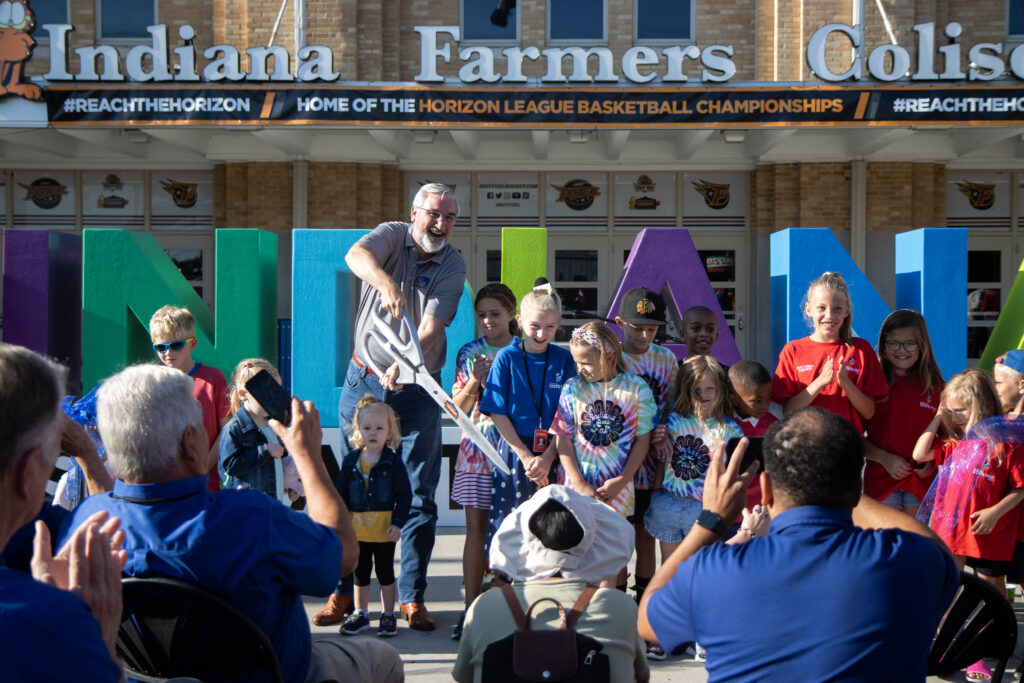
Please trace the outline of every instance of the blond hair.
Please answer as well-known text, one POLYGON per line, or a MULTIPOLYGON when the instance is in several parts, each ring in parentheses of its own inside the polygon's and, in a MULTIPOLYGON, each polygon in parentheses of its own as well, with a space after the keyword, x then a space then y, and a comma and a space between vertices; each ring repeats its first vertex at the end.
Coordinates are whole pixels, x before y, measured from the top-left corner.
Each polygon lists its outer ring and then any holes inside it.
POLYGON ((679 378, 674 408, 680 415, 696 415, 701 422, 705 422, 710 418, 725 419, 726 413, 728 380, 724 367, 713 357, 706 355, 689 357, 679 370, 679 378), (694 400, 693 393, 698 384, 710 377, 715 386, 717 394, 709 414, 703 414, 699 401, 694 400))
POLYGON ((365 446, 359 428, 359 418, 365 411, 378 409, 384 411, 387 431, 386 445, 395 450, 401 445, 401 434, 396 414, 392 407, 386 403, 380 401, 371 394, 366 394, 358 401, 352 421, 349 440, 357 449, 365 446))
POLYGON ((159 309, 154 313, 149 322, 149 330, 151 337, 177 338, 184 339, 194 338, 196 329, 195 319, 187 309, 168 305, 159 309))
MULTIPOLYGON (((992 379, 985 371, 977 368, 972 368, 960 372, 953 376, 944 387, 942 394, 942 402, 946 403, 953 398, 959 399, 970 411, 967 429, 987 418, 1002 414, 1002 407, 992 379)), ((954 438, 962 438, 963 434, 953 433, 954 438)))
POLYGON ((536 312, 542 312, 555 311, 560 317, 562 314, 562 303, 560 297, 553 287, 548 282, 535 287, 524 295, 520 302, 520 312, 524 313, 527 308, 536 312))
POLYGON ((853 344, 852 325, 853 307, 848 287, 840 273, 827 271, 810 283, 804 299, 804 318, 813 327, 813 322, 806 309, 814 290, 819 287, 839 293, 845 298, 847 305, 847 314, 840 326, 838 338, 846 344, 853 344))
POLYGON ((236 413, 241 406, 241 402, 238 391, 245 388, 245 383, 261 370, 267 370, 280 385, 281 377, 275 366, 267 360, 260 358, 247 358, 239 362, 232 374, 230 380, 229 393, 232 413, 236 413))
POLYGON ((620 342, 609 326, 602 322, 589 322, 576 329, 585 335, 580 337, 575 330, 569 342, 570 348, 590 348, 601 352, 601 363, 605 381, 613 371, 620 372, 626 371, 627 367, 623 356, 620 342), (603 348, 599 348, 586 338, 594 335, 603 348))

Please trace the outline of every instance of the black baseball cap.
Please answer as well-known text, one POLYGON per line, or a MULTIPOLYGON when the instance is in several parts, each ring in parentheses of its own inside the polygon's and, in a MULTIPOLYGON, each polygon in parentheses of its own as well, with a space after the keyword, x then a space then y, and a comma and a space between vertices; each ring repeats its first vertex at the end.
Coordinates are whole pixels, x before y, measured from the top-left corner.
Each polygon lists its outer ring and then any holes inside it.
POLYGON ((636 288, 628 291, 621 299, 618 316, 621 320, 634 325, 666 325, 665 314, 665 302, 661 295, 647 288, 636 288))

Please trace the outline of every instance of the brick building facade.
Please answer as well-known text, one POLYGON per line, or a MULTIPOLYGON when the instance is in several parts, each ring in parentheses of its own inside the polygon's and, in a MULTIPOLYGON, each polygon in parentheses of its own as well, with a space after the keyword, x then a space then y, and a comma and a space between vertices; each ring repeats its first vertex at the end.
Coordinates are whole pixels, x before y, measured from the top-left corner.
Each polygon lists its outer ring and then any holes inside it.
MULTIPOLYGON (((1024 153, 1018 124, 986 125, 788 126, 767 121, 670 127, 529 125, 399 126, 147 126, 144 120, 114 130, 77 127, 38 129, 3 118, 1 144, 7 227, 31 224, 31 218, 19 218, 20 182, 42 171, 67 173, 76 190, 73 229, 87 228, 89 172, 106 171, 137 177, 145 227, 174 249, 193 243, 205 250, 207 290, 212 284, 212 228, 258 227, 286 234, 293 228, 365 227, 406 215, 413 186, 424 180, 457 178, 471 199, 455 240, 467 259, 472 286, 491 279, 500 237, 481 210, 481 184, 505 173, 528 175, 541 194, 575 172, 605 183, 606 212, 584 230, 556 220, 549 201, 540 200, 537 217, 514 224, 549 226, 551 271, 565 271, 560 285, 580 289, 582 299, 603 309, 639 224, 623 220, 615 205, 636 177, 652 173, 674 189, 662 205, 675 204, 655 224, 688 228, 702 253, 732 259, 733 272, 721 283, 741 352, 768 363, 767 235, 788 227, 831 227, 884 296, 892 297, 892 235, 913 228, 968 225, 977 262, 969 286, 1006 292, 1020 257, 1019 179, 1024 153), (157 180, 181 171, 205 174, 212 197, 208 228, 160 231, 156 217, 157 180), (956 212, 957 182, 989 183, 1007 196, 995 208, 999 218, 980 228, 956 212), (698 210, 695 181, 728 183, 746 203, 726 230, 698 210)), ((651 41, 660 61, 638 68, 655 79, 638 85, 621 77, 620 62, 630 49, 646 43, 637 37, 639 0, 520 0, 509 18, 516 31, 512 42, 494 41, 496 73, 506 73, 505 47, 549 47, 551 3, 562 2, 604 13, 605 34, 585 45, 610 49, 618 83, 545 83, 546 60, 523 59, 524 89, 607 86, 662 90, 680 87, 724 91, 747 85, 782 90, 794 86, 887 86, 875 78, 828 84, 815 75, 807 57, 808 41, 825 24, 863 25, 862 60, 891 37, 908 52, 912 72, 919 67, 916 25, 934 23, 935 48, 960 45, 960 69, 969 69, 968 48, 981 42, 1000 46, 1003 61, 1020 40, 1007 0, 984 0, 966 5, 945 0, 885 0, 881 3, 790 0, 672 3, 675 11, 693 11, 689 37, 651 41), (682 61, 687 83, 666 82, 665 46, 730 46, 735 73, 725 82, 702 82, 700 58, 682 61), (963 28, 954 40, 942 32, 951 21, 963 28)), ((246 61, 245 49, 273 44, 286 48, 295 74, 299 49, 312 44, 331 47, 338 82, 413 88, 424 67, 419 26, 466 27, 466 14, 477 0, 287 0, 154 0, 153 21, 167 26, 169 49, 182 45, 176 30, 185 23, 194 28, 200 74, 208 45, 232 44, 246 61)), ((69 1, 63 23, 70 23, 68 72, 82 71, 76 49, 112 43, 121 55, 150 37, 104 40, 96 20, 104 2, 69 1)), ((451 61, 433 64, 445 81, 431 86, 504 89, 509 84, 460 83, 460 48, 489 45, 487 40, 453 40, 451 61)), ((825 61, 834 73, 844 72, 856 55, 848 38, 832 32, 824 44, 825 61)), ((24 71, 38 80, 50 70, 51 44, 41 26, 35 34, 39 44, 24 71)), ((965 77, 947 84, 903 77, 895 86, 983 84, 965 77)), ((288 318, 288 263, 282 262, 281 317, 288 318)), ((1017 88, 1021 81, 1008 71, 983 85, 1017 88)), ((971 316, 977 344, 994 317, 971 316)), ((59 14, 63 3, 31 2, 59 14)), ((941 53, 935 52, 936 71, 942 71, 941 53)))

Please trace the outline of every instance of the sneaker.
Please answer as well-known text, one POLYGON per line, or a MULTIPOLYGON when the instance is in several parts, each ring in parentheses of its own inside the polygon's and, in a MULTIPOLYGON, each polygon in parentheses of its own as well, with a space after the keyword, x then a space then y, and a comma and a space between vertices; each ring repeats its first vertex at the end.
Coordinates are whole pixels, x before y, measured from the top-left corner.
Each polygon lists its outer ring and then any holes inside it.
POLYGON ((452 630, 451 637, 453 640, 458 641, 460 640, 462 635, 466 613, 465 611, 462 611, 457 621, 452 630))
POLYGON ((646 656, 648 659, 661 661, 667 659, 667 654, 658 643, 647 643, 646 648, 646 656))
POLYGON ((694 643, 694 653, 695 651, 694 659, 697 661, 706 661, 706 649, 698 644, 700 643, 694 643))
POLYGON ((369 619, 366 613, 360 611, 356 611, 346 619, 340 628, 340 633, 347 635, 354 635, 371 627, 369 619))
POLYGON ((377 634, 380 637, 394 637, 397 633, 397 620, 393 613, 382 613, 379 623, 377 634))

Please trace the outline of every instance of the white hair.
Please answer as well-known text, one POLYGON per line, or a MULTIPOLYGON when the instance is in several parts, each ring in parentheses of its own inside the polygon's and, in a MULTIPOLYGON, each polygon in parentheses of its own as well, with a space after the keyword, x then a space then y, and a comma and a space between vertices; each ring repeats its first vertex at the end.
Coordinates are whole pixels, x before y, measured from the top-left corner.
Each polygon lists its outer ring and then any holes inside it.
POLYGON ((192 394, 193 380, 188 375, 168 367, 151 364, 140 364, 127 368, 104 381, 98 392, 97 413, 98 428, 108 454, 108 462, 115 475, 123 481, 144 483, 158 479, 173 469, 180 456, 182 436, 188 427, 201 428, 203 412, 192 394))
POLYGON ((0 344, 0 480, 7 475, 25 452, 40 445, 58 425, 56 421, 60 416, 60 401, 64 393, 65 368, 24 347, 8 344, 0 344))
POLYGON ((454 191, 451 187, 441 183, 427 183, 421 187, 415 196, 413 201, 413 205, 418 208, 422 207, 427 195, 438 195, 444 198, 450 198, 456 204, 456 216, 460 215, 460 207, 454 191))

